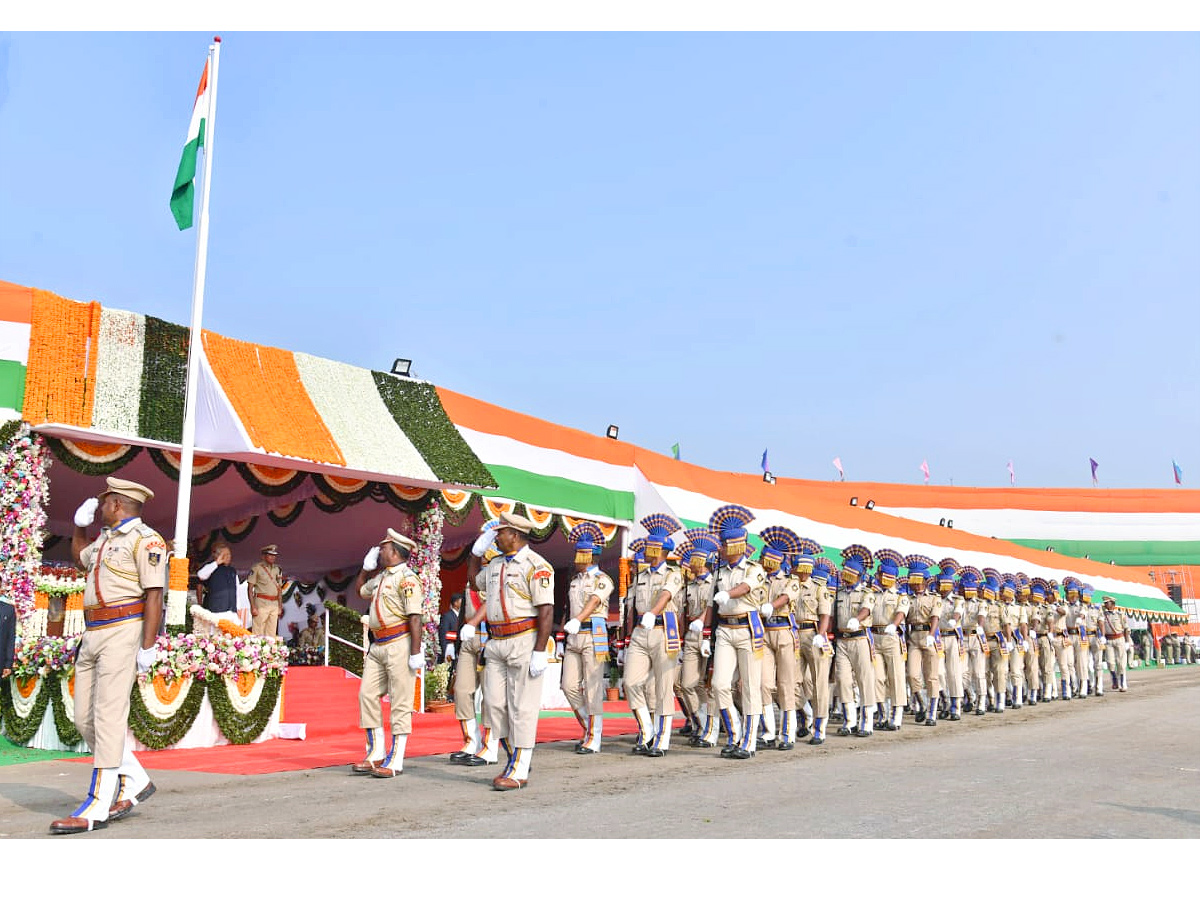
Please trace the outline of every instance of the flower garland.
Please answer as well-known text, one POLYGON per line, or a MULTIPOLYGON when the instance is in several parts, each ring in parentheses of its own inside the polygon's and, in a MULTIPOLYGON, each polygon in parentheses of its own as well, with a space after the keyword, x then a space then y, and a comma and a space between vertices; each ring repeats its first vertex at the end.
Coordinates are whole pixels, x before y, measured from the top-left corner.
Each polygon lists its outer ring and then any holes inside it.
POLYGON ((33 624, 31 620, 35 610, 33 573, 37 572, 46 519, 45 508, 49 493, 47 474, 49 459, 42 437, 33 434, 27 424, 21 423, 5 446, 0 449, 0 596, 13 603, 22 634, 28 634, 33 624))
POLYGON ((0 679, 0 703, 6 736, 14 743, 27 744, 37 732, 42 723, 53 691, 48 690, 50 678, 44 679, 38 678, 34 689, 38 691, 31 707, 19 710, 12 694, 14 689, 21 691, 19 682, 26 680, 15 677, 7 679, 0 679))
POLYGON ((32 296, 30 341, 26 375, 23 417, 33 423, 52 422, 86 428, 90 426, 94 400, 95 376, 98 354, 88 350, 99 346, 100 307, 98 303, 78 303, 40 289, 33 289, 32 296))
POLYGON ((100 314, 98 356, 92 427, 106 433, 116 435, 138 435, 146 323, 145 316, 119 309, 103 308, 100 314))
POLYGON ((305 501, 301 500, 268 511, 267 515, 270 522, 278 527, 287 527, 294 523, 299 517, 305 506, 305 501))
MULTIPOLYGON (((193 455, 193 486, 205 485, 219 478, 233 465, 232 461, 201 455, 193 455)), ((171 451, 158 450, 152 448, 147 451, 158 469, 174 481, 178 483, 180 472, 180 455, 171 451)))
POLYGON ((234 467, 248 486, 258 493, 267 496, 282 496, 295 490, 307 479, 309 473, 282 468, 255 465, 251 463, 235 462, 234 467))
POLYGON ((277 638, 219 633, 204 635, 190 633, 174 636, 159 636, 156 643, 157 656, 148 671, 138 675, 139 683, 151 682, 160 674, 168 684, 188 676, 200 680, 235 677, 244 672, 252 672, 261 677, 285 674, 289 657, 286 644, 277 638))
POLYGON ((209 682, 208 695, 214 717, 223 735, 233 744, 250 744, 262 734, 276 708, 283 680, 279 672, 262 679, 261 695, 251 711, 243 713, 236 710, 230 696, 228 683, 220 680, 209 682))
POLYGON ((74 471, 90 476, 104 476, 112 474, 132 461, 144 449, 139 446, 119 444, 95 444, 48 437, 46 441, 48 448, 58 460, 74 471))
POLYGON ((175 715, 166 719, 161 719, 153 715, 145 704, 139 685, 135 685, 131 693, 129 725, 137 740, 151 749, 162 749, 178 743, 190 730, 199 714, 206 689, 206 681, 197 678, 192 680, 186 696, 175 715))
POLYGON ((186 385, 188 348, 190 343, 189 329, 151 316, 146 316, 144 326, 145 337, 140 385, 140 403, 138 411, 138 432, 140 436, 174 444, 181 443, 186 385))
POLYGON ((415 526, 415 539, 418 546, 410 563, 421 579, 424 594, 422 603, 424 635, 423 646, 426 658, 426 668, 431 669, 436 661, 438 646, 437 635, 442 585, 440 577, 441 553, 443 534, 444 517, 437 493, 430 493, 426 508, 417 516, 415 526))
MULTIPOLYGON (((334 602, 326 601, 324 605, 328 615, 329 629, 331 634, 359 646, 363 640, 363 627, 361 623, 361 613, 334 602)), ((341 667, 361 677, 363 670, 363 653, 354 647, 333 640, 329 641, 329 665, 341 667)))
POLYGON ((51 703, 55 725, 60 742, 68 746, 83 745, 84 739, 74 724, 73 678, 49 675, 43 687, 51 691, 51 703), (70 699, 71 709, 66 707, 70 699))

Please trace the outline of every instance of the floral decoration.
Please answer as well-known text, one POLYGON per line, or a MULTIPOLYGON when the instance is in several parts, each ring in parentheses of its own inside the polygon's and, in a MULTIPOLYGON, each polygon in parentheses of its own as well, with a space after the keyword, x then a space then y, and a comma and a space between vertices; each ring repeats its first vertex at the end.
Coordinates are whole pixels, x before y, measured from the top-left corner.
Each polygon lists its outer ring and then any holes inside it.
POLYGON ((21 635, 27 635, 35 627, 34 576, 40 562, 40 548, 44 535, 49 486, 47 475, 49 457, 41 437, 33 434, 27 424, 22 423, 15 431, 6 445, 0 448, 0 602, 11 602, 15 607, 21 635))

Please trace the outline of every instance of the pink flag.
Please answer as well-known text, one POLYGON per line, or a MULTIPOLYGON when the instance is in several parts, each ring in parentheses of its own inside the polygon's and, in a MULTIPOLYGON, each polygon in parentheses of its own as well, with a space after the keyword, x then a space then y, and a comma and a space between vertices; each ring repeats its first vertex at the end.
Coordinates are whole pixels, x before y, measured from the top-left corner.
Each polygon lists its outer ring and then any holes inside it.
POLYGON ((924 481, 927 485, 929 483, 930 475, 930 471, 927 463, 924 459, 920 467, 923 473, 924 477, 924 481))
POLYGON ((1008 472, 1010 476, 1010 486, 1015 485, 1015 472, 1012 460, 1010 460, 1007 465, 1008 472))
POLYGON ((836 468, 839 473, 840 479, 844 481, 844 473, 840 457, 835 457, 832 462, 833 466, 836 468))

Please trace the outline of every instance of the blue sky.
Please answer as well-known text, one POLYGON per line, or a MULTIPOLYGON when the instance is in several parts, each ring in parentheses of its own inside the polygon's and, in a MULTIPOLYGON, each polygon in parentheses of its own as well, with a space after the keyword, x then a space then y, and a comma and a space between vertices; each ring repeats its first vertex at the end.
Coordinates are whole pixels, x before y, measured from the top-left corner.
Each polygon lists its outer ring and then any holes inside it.
MULTIPOLYGON (((386 370, 395 356, 413 357, 418 375, 455 390, 594 433, 619 422, 622 438, 716 468, 754 472, 766 446, 776 475, 829 479, 839 455, 850 478, 918 483, 925 458, 937 483, 1004 485, 1012 458, 1020 485, 1088 486, 1088 456, 1097 458, 1102 487, 1170 486, 1172 457, 1200 479, 1200 37, 1194 34, 225 34, 222 50, 205 325, 226 334, 386 370)), ((166 205, 210 34, 8 34, 0 42, 0 278, 187 323, 195 232, 178 233, 166 205)))

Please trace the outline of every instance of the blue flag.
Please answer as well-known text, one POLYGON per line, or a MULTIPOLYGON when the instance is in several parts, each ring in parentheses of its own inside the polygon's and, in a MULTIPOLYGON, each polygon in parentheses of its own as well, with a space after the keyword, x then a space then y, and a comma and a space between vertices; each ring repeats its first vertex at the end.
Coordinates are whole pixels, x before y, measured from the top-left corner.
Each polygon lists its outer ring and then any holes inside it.
POLYGON ((769 472, 768 455, 768 450, 764 449, 761 462, 761 467, 764 473, 769 472))
POLYGON ((1174 474, 1175 484, 1182 484, 1182 470, 1174 460, 1172 460, 1172 466, 1174 474))
POLYGON ((1093 486, 1097 486, 1097 478, 1096 474, 1098 467, 1098 462, 1094 459, 1089 457, 1089 462, 1091 467, 1091 471, 1093 486))

